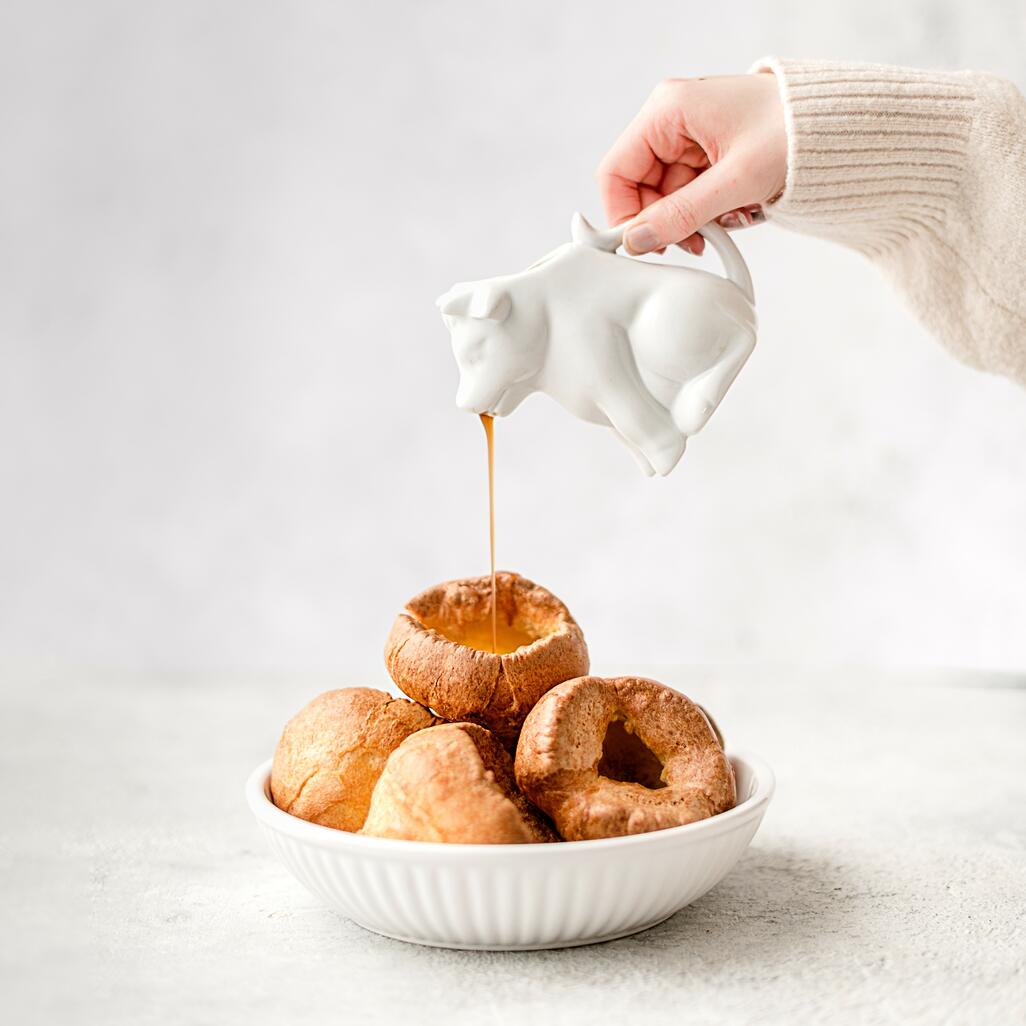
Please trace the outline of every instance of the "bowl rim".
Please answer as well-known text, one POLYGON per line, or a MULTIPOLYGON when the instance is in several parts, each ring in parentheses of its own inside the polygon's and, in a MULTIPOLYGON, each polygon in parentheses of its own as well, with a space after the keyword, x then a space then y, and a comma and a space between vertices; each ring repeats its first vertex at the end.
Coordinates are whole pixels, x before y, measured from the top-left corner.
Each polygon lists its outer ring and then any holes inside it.
POLYGON ((514 853, 518 858, 546 857, 568 858, 576 855, 643 846, 672 845, 676 842, 720 835, 744 826, 754 817, 761 817, 775 790, 775 775, 764 759, 746 751, 729 751, 727 755, 735 769, 740 763, 752 775, 753 787, 748 797, 730 810, 697 822, 667 829, 611 838, 555 843, 499 844, 460 844, 373 837, 340 830, 301 819, 279 809, 270 799, 269 788, 272 759, 263 760, 249 775, 245 787, 246 800, 256 819, 265 827, 306 844, 339 852, 415 859, 460 858, 505 858, 514 853))

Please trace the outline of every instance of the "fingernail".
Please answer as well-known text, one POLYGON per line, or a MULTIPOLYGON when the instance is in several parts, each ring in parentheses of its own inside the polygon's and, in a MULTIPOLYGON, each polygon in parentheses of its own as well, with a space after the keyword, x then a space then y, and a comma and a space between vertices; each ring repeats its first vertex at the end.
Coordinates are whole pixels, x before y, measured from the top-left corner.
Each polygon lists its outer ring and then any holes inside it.
POLYGON ((726 230, 734 230, 739 228, 743 225, 737 212, 732 211, 723 215, 718 218, 718 223, 726 230))
POLYGON ((643 224, 629 229, 624 236, 624 247, 630 255, 639 255, 648 253, 658 248, 659 241, 655 232, 650 226, 643 224))

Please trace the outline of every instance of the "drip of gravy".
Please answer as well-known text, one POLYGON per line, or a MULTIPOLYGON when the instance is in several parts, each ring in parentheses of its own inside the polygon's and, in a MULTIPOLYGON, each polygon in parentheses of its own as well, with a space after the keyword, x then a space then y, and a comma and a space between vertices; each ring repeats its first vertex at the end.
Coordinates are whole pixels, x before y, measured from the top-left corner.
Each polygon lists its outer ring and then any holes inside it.
MULTIPOLYGON (((489 530, 490 552, 491 590, 491 652, 499 653, 497 619, 497 597, 495 551, 495 520, 494 513, 495 507, 494 484, 494 418, 487 414, 480 414, 480 419, 483 426, 487 442, 488 479, 489 493, 489 530)), ((513 651, 510 647, 504 651, 513 651)))

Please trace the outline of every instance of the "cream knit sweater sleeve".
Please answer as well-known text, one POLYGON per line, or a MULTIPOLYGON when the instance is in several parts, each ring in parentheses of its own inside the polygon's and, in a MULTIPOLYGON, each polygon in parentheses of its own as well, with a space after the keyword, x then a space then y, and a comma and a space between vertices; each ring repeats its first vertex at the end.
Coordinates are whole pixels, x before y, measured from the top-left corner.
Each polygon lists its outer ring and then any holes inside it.
POLYGON ((958 358, 975 367, 1006 375, 1026 387, 1026 102, 1012 84, 992 76, 969 72, 936 72, 878 65, 763 59, 752 70, 772 71, 778 79, 788 133, 788 169, 784 193, 766 208, 766 215, 782 226, 831 239, 857 249, 879 265, 907 298, 923 322, 958 358))

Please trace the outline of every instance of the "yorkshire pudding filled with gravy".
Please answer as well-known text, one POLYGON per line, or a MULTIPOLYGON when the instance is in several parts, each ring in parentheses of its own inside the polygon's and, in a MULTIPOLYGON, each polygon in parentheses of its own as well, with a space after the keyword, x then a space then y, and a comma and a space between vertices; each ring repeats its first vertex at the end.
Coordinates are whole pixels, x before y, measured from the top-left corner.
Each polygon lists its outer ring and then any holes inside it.
POLYGON ((451 581, 429 588, 410 600, 392 627, 384 653, 389 674, 402 691, 446 720, 474 722, 495 732, 502 742, 511 747, 529 711, 543 694, 556 684, 588 672, 589 659, 583 633, 563 603, 546 589, 512 572, 496 574, 496 646, 492 645, 492 578, 488 576, 451 581))
POLYGON ((550 816, 564 840, 586 840, 655 831, 694 822, 731 809, 736 801, 734 772, 702 710, 682 694, 655 681, 635 677, 605 678, 585 676, 560 684, 546 693, 526 718, 516 751, 515 768, 516 779, 526 796, 550 816))
POLYGON ((397 839, 464 844, 509 844, 558 841, 550 826, 517 789, 511 757, 492 733, 472 723, 449 723, 422 730, 406 739, 389 757, 375 787, 362 834, 397 839))
POLYGON ((308 703, 286 726, 273 757, 270 794, 275 805, 294 816, 337 829, 354 832, 362 827, 376 782, 390 754, 412 734, 437 722, 428 710, 415 703, 375 689, 357 687, 325 692, 308 703))

